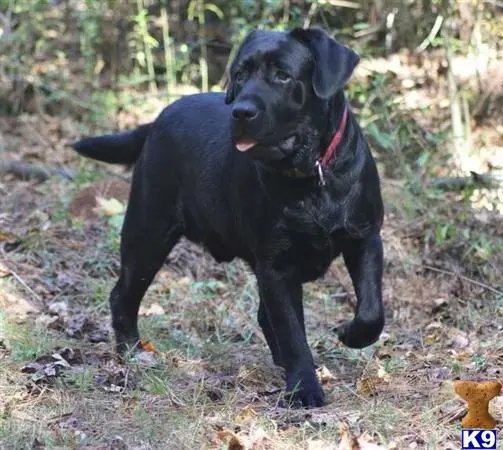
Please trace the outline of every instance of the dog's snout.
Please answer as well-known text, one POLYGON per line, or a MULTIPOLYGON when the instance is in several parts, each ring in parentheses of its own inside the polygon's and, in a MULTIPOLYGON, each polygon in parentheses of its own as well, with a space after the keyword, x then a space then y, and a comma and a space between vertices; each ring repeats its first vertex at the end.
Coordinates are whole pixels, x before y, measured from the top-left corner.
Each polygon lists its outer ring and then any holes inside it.
POLYGON ((257 118, 259 114, 259 108, 250 101, 242 101, 235 104, 232 109, 232 115, 233 119, 241 121, 251 121, 257 118))

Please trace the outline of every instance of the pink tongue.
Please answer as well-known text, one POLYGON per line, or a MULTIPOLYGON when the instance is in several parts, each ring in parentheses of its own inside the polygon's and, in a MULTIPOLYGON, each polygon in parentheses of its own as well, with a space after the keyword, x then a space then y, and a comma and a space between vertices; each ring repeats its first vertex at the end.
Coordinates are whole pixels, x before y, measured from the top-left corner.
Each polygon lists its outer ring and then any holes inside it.
POLYGON ((241 139, 235 143, 236 148, 241 152, 245 152, 254 147, 257 143, 255 140, 251 139, 241 139))

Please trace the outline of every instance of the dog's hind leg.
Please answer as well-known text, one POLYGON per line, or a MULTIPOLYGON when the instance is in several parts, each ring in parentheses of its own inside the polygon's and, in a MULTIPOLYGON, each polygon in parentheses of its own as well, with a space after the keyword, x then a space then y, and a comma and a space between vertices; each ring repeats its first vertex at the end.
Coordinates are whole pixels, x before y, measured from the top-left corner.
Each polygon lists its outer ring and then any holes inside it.
POLYGON ((353 348, 363 348, 370 345, 378 340, 384 325, 384 311, 382 298, 383 251, 381 237, 377 234, 360 240, 350 241, 343 251, 344 260, 352 280, 357 298, 357 302, 354 319, 344 323, 338 327, 338 338, 347 346, 353 348))
POLYGON ((168 254, 181 237, 181 226, 176 217, 175 196, 165 194, 174 194, 174 190, 157 189, 150 179, 147 192, 144 174, 138 169, 134 177, 132 189, 122 232, 121 245, 121 266, 119 278, 110 295, 110 302, 112 317, 112 323, 115 333, 118 352, 122 354, 128 350, 136 347, 140 338, 138 330, 138 312, 141 301, 148 287, 165 261, 168 254))
POLYGON ((146 236, 128 244, 122 246, 120 276, 110 295, 110 303, 112 315, 112 322, 115 333, 118 353, 123 354, 128 350, 136 347, 140 339, 138 328, 138 312, 141 301, 146 291, 160 268, 163 264, 169 252, 181 236, 171 231, 165 234, 162 243, 156 243, 151 236, 146 236))

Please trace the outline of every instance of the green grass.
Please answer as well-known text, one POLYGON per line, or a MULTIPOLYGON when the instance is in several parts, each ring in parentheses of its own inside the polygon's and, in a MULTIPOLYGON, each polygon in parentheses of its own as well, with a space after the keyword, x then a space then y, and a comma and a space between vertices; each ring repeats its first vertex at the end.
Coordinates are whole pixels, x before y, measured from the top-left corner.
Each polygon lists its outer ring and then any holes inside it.
POLYGON ((25 324, 7 324, 5 327, 5 335, 8 341, 11 352, 12 360, 16 362, 27 361, 34 359, 51 351, 54 345, 54 336, 45 329, 35 327, 25 324))

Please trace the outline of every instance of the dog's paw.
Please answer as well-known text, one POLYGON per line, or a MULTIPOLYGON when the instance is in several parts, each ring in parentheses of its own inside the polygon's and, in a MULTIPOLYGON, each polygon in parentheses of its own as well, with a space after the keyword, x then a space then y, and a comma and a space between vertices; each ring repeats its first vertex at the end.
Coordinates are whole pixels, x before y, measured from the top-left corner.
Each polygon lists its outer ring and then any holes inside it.
POLYGON ((358 349, 364 348, 374 343, 378 340, 384 325, 384 321, 382 320, 366 323, 365 323, 356 319, 351 321, 347 321, 341 324, 336 330, 340 341, 348 347, 358 349))
POLYGON ((129 358, 137 352, 143 350, 141 343, 142 342, 140 338, 136 336, 132 337, 127 337, 123 335, 116 335, 116 352, 119 357, 125 359, 129 358))
POLYGON ((324 405, 324 393, 318 381, 314 371, 299 371, 287 375, 287 379, 286 394, 284 399, 279 405, 283 407, 294 408, 300 408, 304 407, 309 408, 320 407, 324 405))

